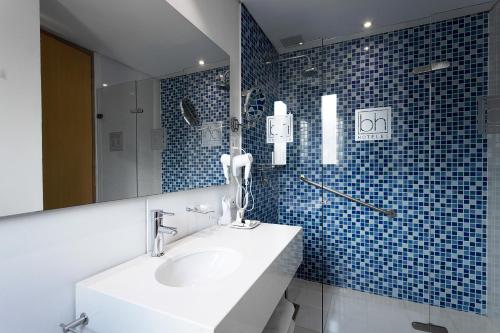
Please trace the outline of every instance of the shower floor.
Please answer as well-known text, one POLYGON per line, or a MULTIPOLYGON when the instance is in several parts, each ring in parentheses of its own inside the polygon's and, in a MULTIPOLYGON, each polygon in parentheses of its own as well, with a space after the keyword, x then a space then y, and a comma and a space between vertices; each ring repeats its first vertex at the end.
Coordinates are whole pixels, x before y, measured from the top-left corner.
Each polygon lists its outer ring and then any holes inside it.
MULTIPOLYGON (((426 305, 340 288, 324 286, 323 313, 323 322, 324 333, 419 333, 410 326, 413 321, 427 323, 430 311, 431 322, 436 325, 447 327, 449 333, 499 333, 500 329, 495 329, 492 321, 486 317, 458 311, 432 307, 426 305)), ((321 305, 322 293, 321 284, 306 281, 295 278, 288 290, 288 298, 301 306, 297 317, 295 333, 321 333, 322 318, 321 313, 321 305)))

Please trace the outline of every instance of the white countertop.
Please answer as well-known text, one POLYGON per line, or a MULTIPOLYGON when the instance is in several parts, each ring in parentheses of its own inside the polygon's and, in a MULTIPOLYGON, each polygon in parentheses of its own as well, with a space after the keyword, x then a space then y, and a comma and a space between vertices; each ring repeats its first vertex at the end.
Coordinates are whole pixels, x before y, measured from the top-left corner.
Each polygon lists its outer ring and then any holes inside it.
POLYGON ((227 227, 211 227, 177 241, 169 245, 164 256, 159 258, 153 258, 148 255, 144 255, 126 263, 115 267, 78 283, 77 288, 87 288, 131 304, 143 307, 170 317, 190 322, 204 328, 215 328, 236 305, 255 282, 269 267, 300 232, 301 227, 267 224, 263 224, 252 230, 240 230, 227 227), (180 254, 201 249, 216 249, 227 248, 237 251, 241 256, 241 264, 234 273, 221 280, 197 286, 185 287, 170 287, 159 283, 155 278, 155 271, 162 263, 180 254))

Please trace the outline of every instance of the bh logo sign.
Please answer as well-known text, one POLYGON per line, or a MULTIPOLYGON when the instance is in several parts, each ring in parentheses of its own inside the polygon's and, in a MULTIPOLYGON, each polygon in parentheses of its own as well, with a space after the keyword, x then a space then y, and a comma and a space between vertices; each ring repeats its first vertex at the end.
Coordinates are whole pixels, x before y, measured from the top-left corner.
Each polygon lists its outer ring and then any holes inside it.
POLYGON ((355 140, 358 141, 385 140, 391 139, 391 107, 385 108, 360 109, 355 111, 355 140))

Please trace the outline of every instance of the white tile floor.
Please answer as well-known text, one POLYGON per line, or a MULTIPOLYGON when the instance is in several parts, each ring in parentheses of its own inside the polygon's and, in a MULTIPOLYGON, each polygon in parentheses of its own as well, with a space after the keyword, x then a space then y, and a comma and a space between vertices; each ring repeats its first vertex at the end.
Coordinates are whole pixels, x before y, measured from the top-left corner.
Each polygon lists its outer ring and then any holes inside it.
MULTIPOLYGON (((491 320, 486 317, 467 313, 424 305, 345 289, 324 286, 323 309, 323 322, 324 333, 419 333, 411 327, 411 322, 416 321, 427 323, 430 315, 430 320, 433 324, 447 327, 449 333, 500 333, 500 328, 495 328, 491 320)), ((322 320, 321 313, 322 288, 320 284, 308 282, 303 280, 295 279, 288 290, 288 298, 301 306, 296 322, 295 333, 321 333, 322 320)))

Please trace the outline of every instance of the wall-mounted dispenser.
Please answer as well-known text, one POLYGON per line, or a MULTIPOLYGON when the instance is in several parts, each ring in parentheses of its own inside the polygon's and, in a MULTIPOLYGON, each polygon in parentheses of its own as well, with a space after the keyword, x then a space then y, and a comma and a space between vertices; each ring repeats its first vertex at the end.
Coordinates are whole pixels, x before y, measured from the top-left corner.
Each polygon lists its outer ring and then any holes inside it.
POLYGON ((267 116, 266 129, 267 143, 271 143, 274 144, 274 150, 272 156, 272 165, 286 165, 287 148, 286 145, 289 142, 293 142, 293 114, 287 114, 287 107, 285 103, 281 101, 276 101, 274 104, 274 116, 267 116))

